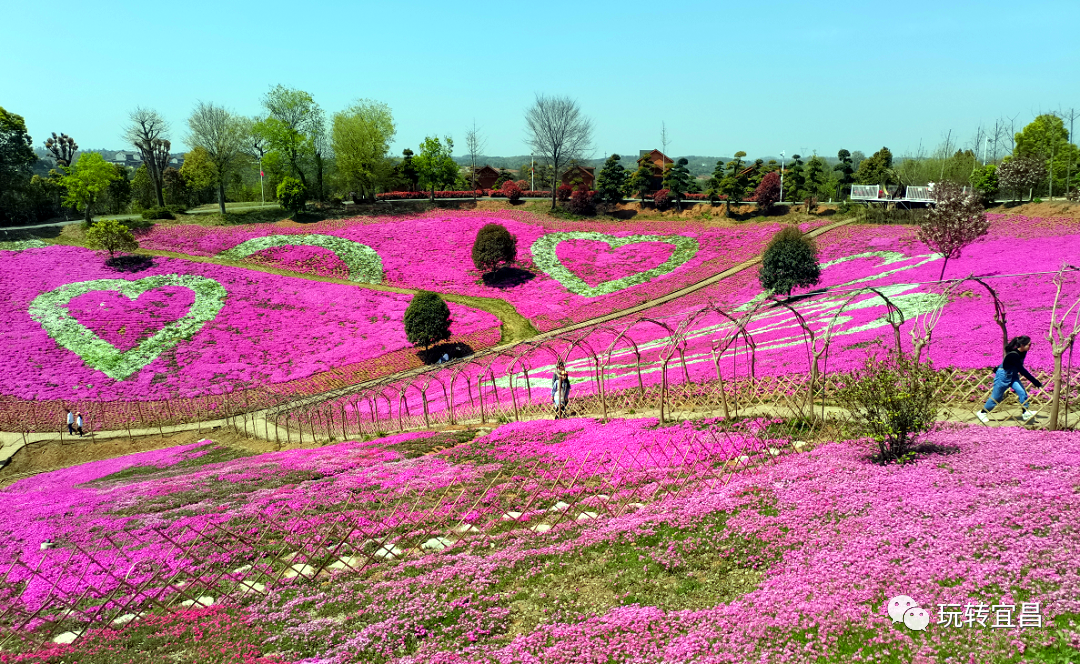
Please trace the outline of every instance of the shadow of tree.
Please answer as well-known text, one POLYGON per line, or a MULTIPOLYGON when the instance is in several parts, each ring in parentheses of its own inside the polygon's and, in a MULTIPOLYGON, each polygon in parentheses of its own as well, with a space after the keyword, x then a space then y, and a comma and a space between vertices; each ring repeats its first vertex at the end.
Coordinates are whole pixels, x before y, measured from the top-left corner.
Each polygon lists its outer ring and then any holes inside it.
POLYGON ((153 257, 142 255, 123 255, 110 258, 105 261, 106 265, 115 271, 120 272, 133 273, 145 270, 153 266, 153 257))
POLYGON ((443 362, 458 360, 473 354, 474 350, 469 344, 458 342, 446 342, 431 347, 425 350, 424 349, 417 351, 416 356, 425 364, 430 364, 439 363, 439 361, 444 355, 448 358, 443 362))
POLYGON ((515 267, 502 267, 495 271, 484 274, 482 278, 485 285, 490 287, 502 289, 510 288, 518 286, 528 282, 535 278, 535 274, 527 270, 515 267))

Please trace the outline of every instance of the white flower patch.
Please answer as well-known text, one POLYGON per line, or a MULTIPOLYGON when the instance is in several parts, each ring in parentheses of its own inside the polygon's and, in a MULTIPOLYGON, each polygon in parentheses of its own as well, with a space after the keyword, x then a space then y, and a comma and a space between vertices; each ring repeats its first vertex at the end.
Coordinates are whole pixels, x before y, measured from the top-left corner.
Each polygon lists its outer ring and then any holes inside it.
POLYGON ((39 239, 29 239, 31 240, 8 241, 0 242, 0 251, 20 251, 33 248, 40 248, 49 246, 48 244, 39 239))
POLYGON ((274 235, 250 239, 228 250, 221 252, 219 256, 236 260, 241 260, 253 254, 267 249, 286 246, 307 246, 318 247, 330 250, 349 267, 349 281, 377 284, 381 283, 383 278, 383 268, 381 258, 375 250, 364 244, 335 236, 316 234, 307 235, 274 235))
POLYGON ((556 232, 543 235, 534 242, 530 249, 535 265, 560 283, 571 292, 584 297, 596 297, 609 294, 644 283, 673 271, 695 256, 700 247, 696 238, 678 235, 663 236, 647 235, 636 235, 618 237, 596 232, 556 232), (593 287, 567 269, 557 257, 556 251, 557 245, 566 240, 588 240, 604 242, 614 249, 632 244, 646 242, 660 242, 675 245, 675 250, 667 261, 657 267, 618 279, 603 282, 593 287))
POLYGON ((113 380, 124 380, 135 374, 165 351, 192 337, 209 321, 214 319, 223 306, 228 291, 218 282, 203 276, 171 274, 152 276, 137 280, 105 279, 67 284, 38 296, 31 302, 28 313, 58 344, 80 356, 86 365, 100 371, 113 380), (73 298, 95 291, 115 291, 133 300, 149 290, 168 286, 188 288, 195 293, 195 300, 188 313, 179 319, 163 326, 160 330, 131 349, 121 352, 74 319, 68 310, 68 305, 73 298))

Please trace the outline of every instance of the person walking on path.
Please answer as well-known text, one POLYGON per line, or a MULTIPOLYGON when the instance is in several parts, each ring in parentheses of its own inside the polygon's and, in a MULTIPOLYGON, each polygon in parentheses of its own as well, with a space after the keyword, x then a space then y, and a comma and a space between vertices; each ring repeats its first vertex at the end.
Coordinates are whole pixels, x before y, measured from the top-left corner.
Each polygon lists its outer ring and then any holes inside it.
POLYGON ((570 384, 567 371, 563 361, 559 359, 553 376, 552 389, 552 397, 556 420, 564 416, 569 395, 570 389, 570 384))
POLYGON ((70 409, 66 409, 66 421, 69 435, 74 435, 74 416, 70 409))
POLYGON ((76 413, 76 422, 77 432, 80 437, 84 436, 83 429, 83 419, 80 411, 79 413, 76 413))
POLYGON ((1024 410, 1022 420, 1026 423, 1034 417, 1034 413, 1028 409, 1029 403, 1029 396, 1018 379, 1022 375, 1037 388, 1042 388, 1043 384, 1026 370, 1023 365, 1027 353, 1031 346, 1031 339, 1027 336, 1018 336, 1009 341, 1005 349, 1005 355, 1001 364, 997 367, 991 396, 987 401, 983 409, 976 413, 978 419, 984 423, 989 423, 988 413, 998 405, 1008 389, 1012 389, 1017 395, 1024 410))

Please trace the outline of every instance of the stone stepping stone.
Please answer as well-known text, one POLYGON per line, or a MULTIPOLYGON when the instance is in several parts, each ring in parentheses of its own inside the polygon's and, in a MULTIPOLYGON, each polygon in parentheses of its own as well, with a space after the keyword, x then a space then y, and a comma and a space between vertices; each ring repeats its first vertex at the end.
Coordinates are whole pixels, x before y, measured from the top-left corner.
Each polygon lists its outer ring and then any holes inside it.
POLYGON ((551 512, 560 511, 564 511, 570 507, 570 505, 563 501, 559 501, 554 505, 546 510, 551 512))
POLYGON ((80 637, 82 632, 80 631, 68 631, 58 635, 52 639, 53 642, 59 644, 70 644, 80 637))
POLYGON ((244 581, 239 584, 240 593, 253 593, 265 594, 266 590, 265 584, 258 582, 244 581))
POLYGON ((585 511, 580 514, 577 518, 578 521, 594 519, 598 519, 598 513, 589 511, 585 511))
POLYGON ((522 512, 514 511, 508 511, 502 515, 502 520, 518 520, 523 514, 522 512))
POLYGON ((328 565, 327 569, 333 570, 354 569, 361 568, 365 560, 364 556, 357 555, 349 557, 339 558, 334 562, 328 565))
POLYGON ((539 533, 546 532, 552 529, 553 526, 549 524, 541 523, 530 527, 531 531, 539 533))
POLYGON ((252 570, 252 565, 248 564, 250 565, 245 565, 236 569, 231 572, 234 574, 241 574, 248 571, 252 570))
POLYGON ((393 545, 388 546, 384 545, 377 550, 374 554, 377 557, 386 559, 391 558, 399 557, 403 555, 405 551, 393 545))
POLYGON ((116 625, 123 625, 128 623, 138 618, 140 616, 137 614, 128 613, 117 617, 111 621, 111 624, 116 625))
POLYGON ((420 545, 421 550, 441 551, 453 545, 456 541, 443 537, 432 537, 420 545))
POLYGON ((285 579, 291 579, 301 575, 307 578, 314 576, 316 570, 312 566, 305 564, 296 564, 287 569, 281 577, 285 579))
POLYGON ((197 605, 201 607, 208 607, 213 605, 215 600, 212 596, 201 596, 196 599, 185 600, 179 604, 182 607, 189 607, 197 605))
POLYGON ((478 528, 471 524, 462 524, 452 528, 452 531, 458 533, 469 533, 480 532, 478 528))
POLYGON ((794 441, 792 444, 793 448, 797 450, 800 450, 805 447, 808 443, 804 441, 794 441))
POLYGON ((645 508, 645 504, 634 502, 636 503, 630 503, 626 505, 627 508, 631 508, 635 510, 639 510, 645 508))

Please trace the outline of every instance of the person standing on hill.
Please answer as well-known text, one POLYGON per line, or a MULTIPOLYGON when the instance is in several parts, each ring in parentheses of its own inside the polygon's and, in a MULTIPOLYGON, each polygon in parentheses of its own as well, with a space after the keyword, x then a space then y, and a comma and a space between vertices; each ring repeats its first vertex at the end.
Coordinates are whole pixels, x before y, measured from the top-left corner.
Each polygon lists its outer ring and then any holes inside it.
POLYGON ((69 435, 74 435, 74 416, 70 409, 66 409, 66 421, 69 435))
POLYGON ((80 411, 79 413, 76 413, 76 422, 77 432, 80 437, 84 436, 83 431, 83 419, 80 411))
POLYGON ((569 397, 570 385, 568 374, 563 361, 559 359, 553 376, 552 389, 552 397, 556 420, 564 416, 567 402, 569 397))
POLYGON ((1034 413, 1028 409, 1029 403, 1029 396, 1018 379, 1022 375, 1037 388, 1042 388, 1043 384, 1028 372, 1023 365, 1025 357, 1031 346, 1031 338, 1027 336, 1018 336, 1009 341, 1005 349, 1005 355, 1001 364, 997 367, 991 396, 987 401, 983 409, 976 413, 978 419, 984 423, 989 423, 988 413, 994 409, 1004 396, 1007 389, 1012 389, 1017 395, 1024 409, 1022 420, 1026 423, 1034 417, 1034 413))

